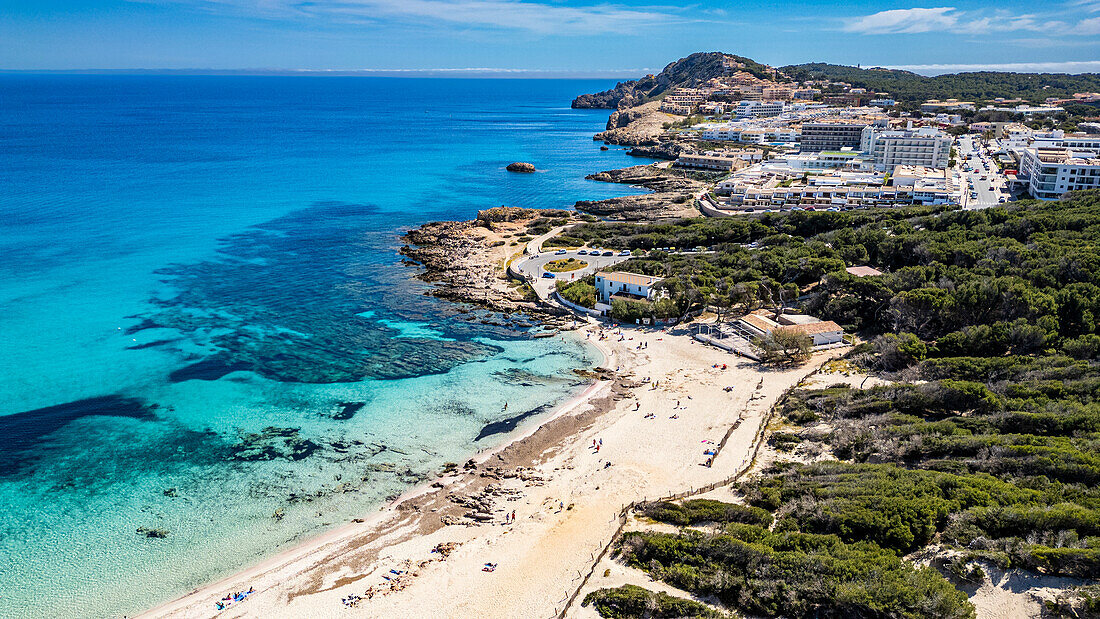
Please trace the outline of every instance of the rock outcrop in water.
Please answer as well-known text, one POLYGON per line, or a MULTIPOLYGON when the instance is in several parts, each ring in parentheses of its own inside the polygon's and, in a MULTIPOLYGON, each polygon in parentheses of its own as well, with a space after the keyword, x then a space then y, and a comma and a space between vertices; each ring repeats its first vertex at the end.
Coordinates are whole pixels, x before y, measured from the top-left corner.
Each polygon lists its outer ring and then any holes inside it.
POLYGON ((524 173, 533 173, 537 170, 533 164, 524 162, 515 162, 508 165, 506 169, 511 172, 524 173))
POLYGON ((299 460, 306 458, 320 448, 318 444, 308 439, 300 438, 298 428, 281 428, 269 426, 259 433, 251 433, 243 436, 240 441, 232 448, 231 459, 243 461, 256 461, 280 459, 299 460))

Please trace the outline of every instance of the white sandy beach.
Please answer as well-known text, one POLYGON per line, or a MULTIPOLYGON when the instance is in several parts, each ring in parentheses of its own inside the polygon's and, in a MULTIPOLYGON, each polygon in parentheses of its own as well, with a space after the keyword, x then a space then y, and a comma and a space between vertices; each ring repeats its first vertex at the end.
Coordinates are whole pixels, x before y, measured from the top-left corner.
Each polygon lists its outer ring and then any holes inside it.
MULTIPOLYGON (((478 467, 417 488, 369 518, 341 527, 252 568, 142 615, 149 617, 511 617, 550 617, 559 612, 619 525, 617 515, 625 503, 690 490, 733 475, 746 466, 760 422, 782 393, 840 350, 820 354, 801 368, 772 371, 692 340, 685 334, 627 330, 600 343, 610 370, 621 370, 618 381, 599 381, 533 432, 492 453, 480 454, 478 467), (492 522, 478 524, 463 516, 471 510, 456 503, 470 499, 491 503, 492 522), (716 445, 741 415, 744 419, 709 469, 704 451, 716 445), (214 604, 227 593, 255 587, 256 593, 218 613, 214 604), (456 545, 445 559, 432 549, 445 542, 456 545), (363 597, 350 607, 341 601, 350 595, 363 597), (488 562, 497 565, 492 572, 482 570, 488 562), (441 518, 462 524, 441 525, 441 518), (513 510, 516 522, 505 524, 513 510)), ((569 616, 594 616, 578 601, 569 609, 569 616)), ((585 589, 602 586, 599 571, 585 589)), ((614 574, 605 585, 615 587, 614 574)))

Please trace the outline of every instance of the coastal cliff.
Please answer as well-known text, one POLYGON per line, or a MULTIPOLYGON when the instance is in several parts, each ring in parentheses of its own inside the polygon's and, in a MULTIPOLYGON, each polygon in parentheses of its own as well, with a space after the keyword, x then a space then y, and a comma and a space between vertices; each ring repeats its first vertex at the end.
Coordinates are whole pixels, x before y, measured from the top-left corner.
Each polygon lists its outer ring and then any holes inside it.
POLYGON ((668 90, 678 87, 693 87, 725 74, 727 59, 738 64, 739 69, 762 78, 771 76, 772 68, 744 57, 718 52, 698 52, 670 63, 658 75, 648 75, 640 79, 618 83, 614 88, 596 93, 579 95, 572 103, 572 108, 595 109, 623 109, 636 106, 659 98, 668 90))
POLYGON ((608 121, 605 131, 595 134, 592 139, 618 145, 637 147, 654 147, 660 145, 665 123, 680 119, 681 117, 659 111, 659 102, 654 101, 632 108, 613 112, 608 121))

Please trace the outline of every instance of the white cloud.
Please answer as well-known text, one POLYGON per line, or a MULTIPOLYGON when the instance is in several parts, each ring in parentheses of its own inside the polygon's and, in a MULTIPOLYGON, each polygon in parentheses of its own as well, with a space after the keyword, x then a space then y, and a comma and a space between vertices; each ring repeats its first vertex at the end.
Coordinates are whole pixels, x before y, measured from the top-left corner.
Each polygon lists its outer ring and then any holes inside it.
POLYGON ((1064 61, 1059 62, 1002 63, 998 64, 930 64, 908 65, 889 65, 884 68, 906 70, 927 75, 935 75, 947 73, 982 71, 1046 72, 1055 73, 1075 73, 1100 72, 1100 61, 1064 61))
POLYGON ((979 11, 962 11, 954 7, 896 9, 848 19, 844 27, 845 31, 863 34, 895 34, 941 32, 973 35, 1000 32, 1038 32, 1047 35, 1064 36, 1068 35, 1089 36, 1100 35, 1100 17, 1083 18, 1081 11, 1088 13, 1100 11, 1100 0, 1079 0, 1062 6, 1063 11, 1044 14, 1017 14, 1001 9, 986 9, 979 11))
POLYGON ((681 21, 678 16, 666 8, 629 7, 616 4, 598 4, 587 6, 564 6, 555 3, 521 0, 208 0, 135 0, 147 2, 167 2, 191 4, 211 10, 233 10, 275 19, 300 18, 325 18, 349 22, 372 22, 384 20, 404 20, 418 23, 463 25, 559 34, 586 34, 627 32, 635 28, 681 21))
POLYGON ((937 8, 919 8, 888 10, 850 20, 845 27, 845 31, 869 34, 918 33, 928 32, 952 28, 958 23, 958 18, 954 14, 957 10, 952 7, 941 7, 937 8))
POLYGON ((1083 19, 1070 29, 1070 33, 1073 34, 1088 36, 1092 36, 1100 34, 1100 17, 1094 17, 1092 18, 1083 19))

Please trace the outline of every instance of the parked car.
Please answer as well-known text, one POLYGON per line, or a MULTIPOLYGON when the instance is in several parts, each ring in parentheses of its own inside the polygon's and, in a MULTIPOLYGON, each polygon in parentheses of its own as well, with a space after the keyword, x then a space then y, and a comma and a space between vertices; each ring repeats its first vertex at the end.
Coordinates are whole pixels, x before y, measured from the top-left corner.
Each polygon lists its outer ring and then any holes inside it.
POLYGON ((632 253, 628 250, 623 250, 619 252, 619 256, 630 256, 631 254, 632 253))
POLYGON ((556 250, 555 255, 563 255, 567 254, 567 250, 565 249, 561 249, 557 251, 556 250))
POLYGON ((550 272, 544 272, 541 277, 545 278, 552 279, 556 277, 554 273, 550 272))
POLYGON ((614 252, 610 251, 604 251, 601 255, 607 257, 615 255, 614 254, 614 252))
POLYGON ((580 255, 586 255, 588 254, 587 250, 582 249, 577 252, 579 256, 580 255))

